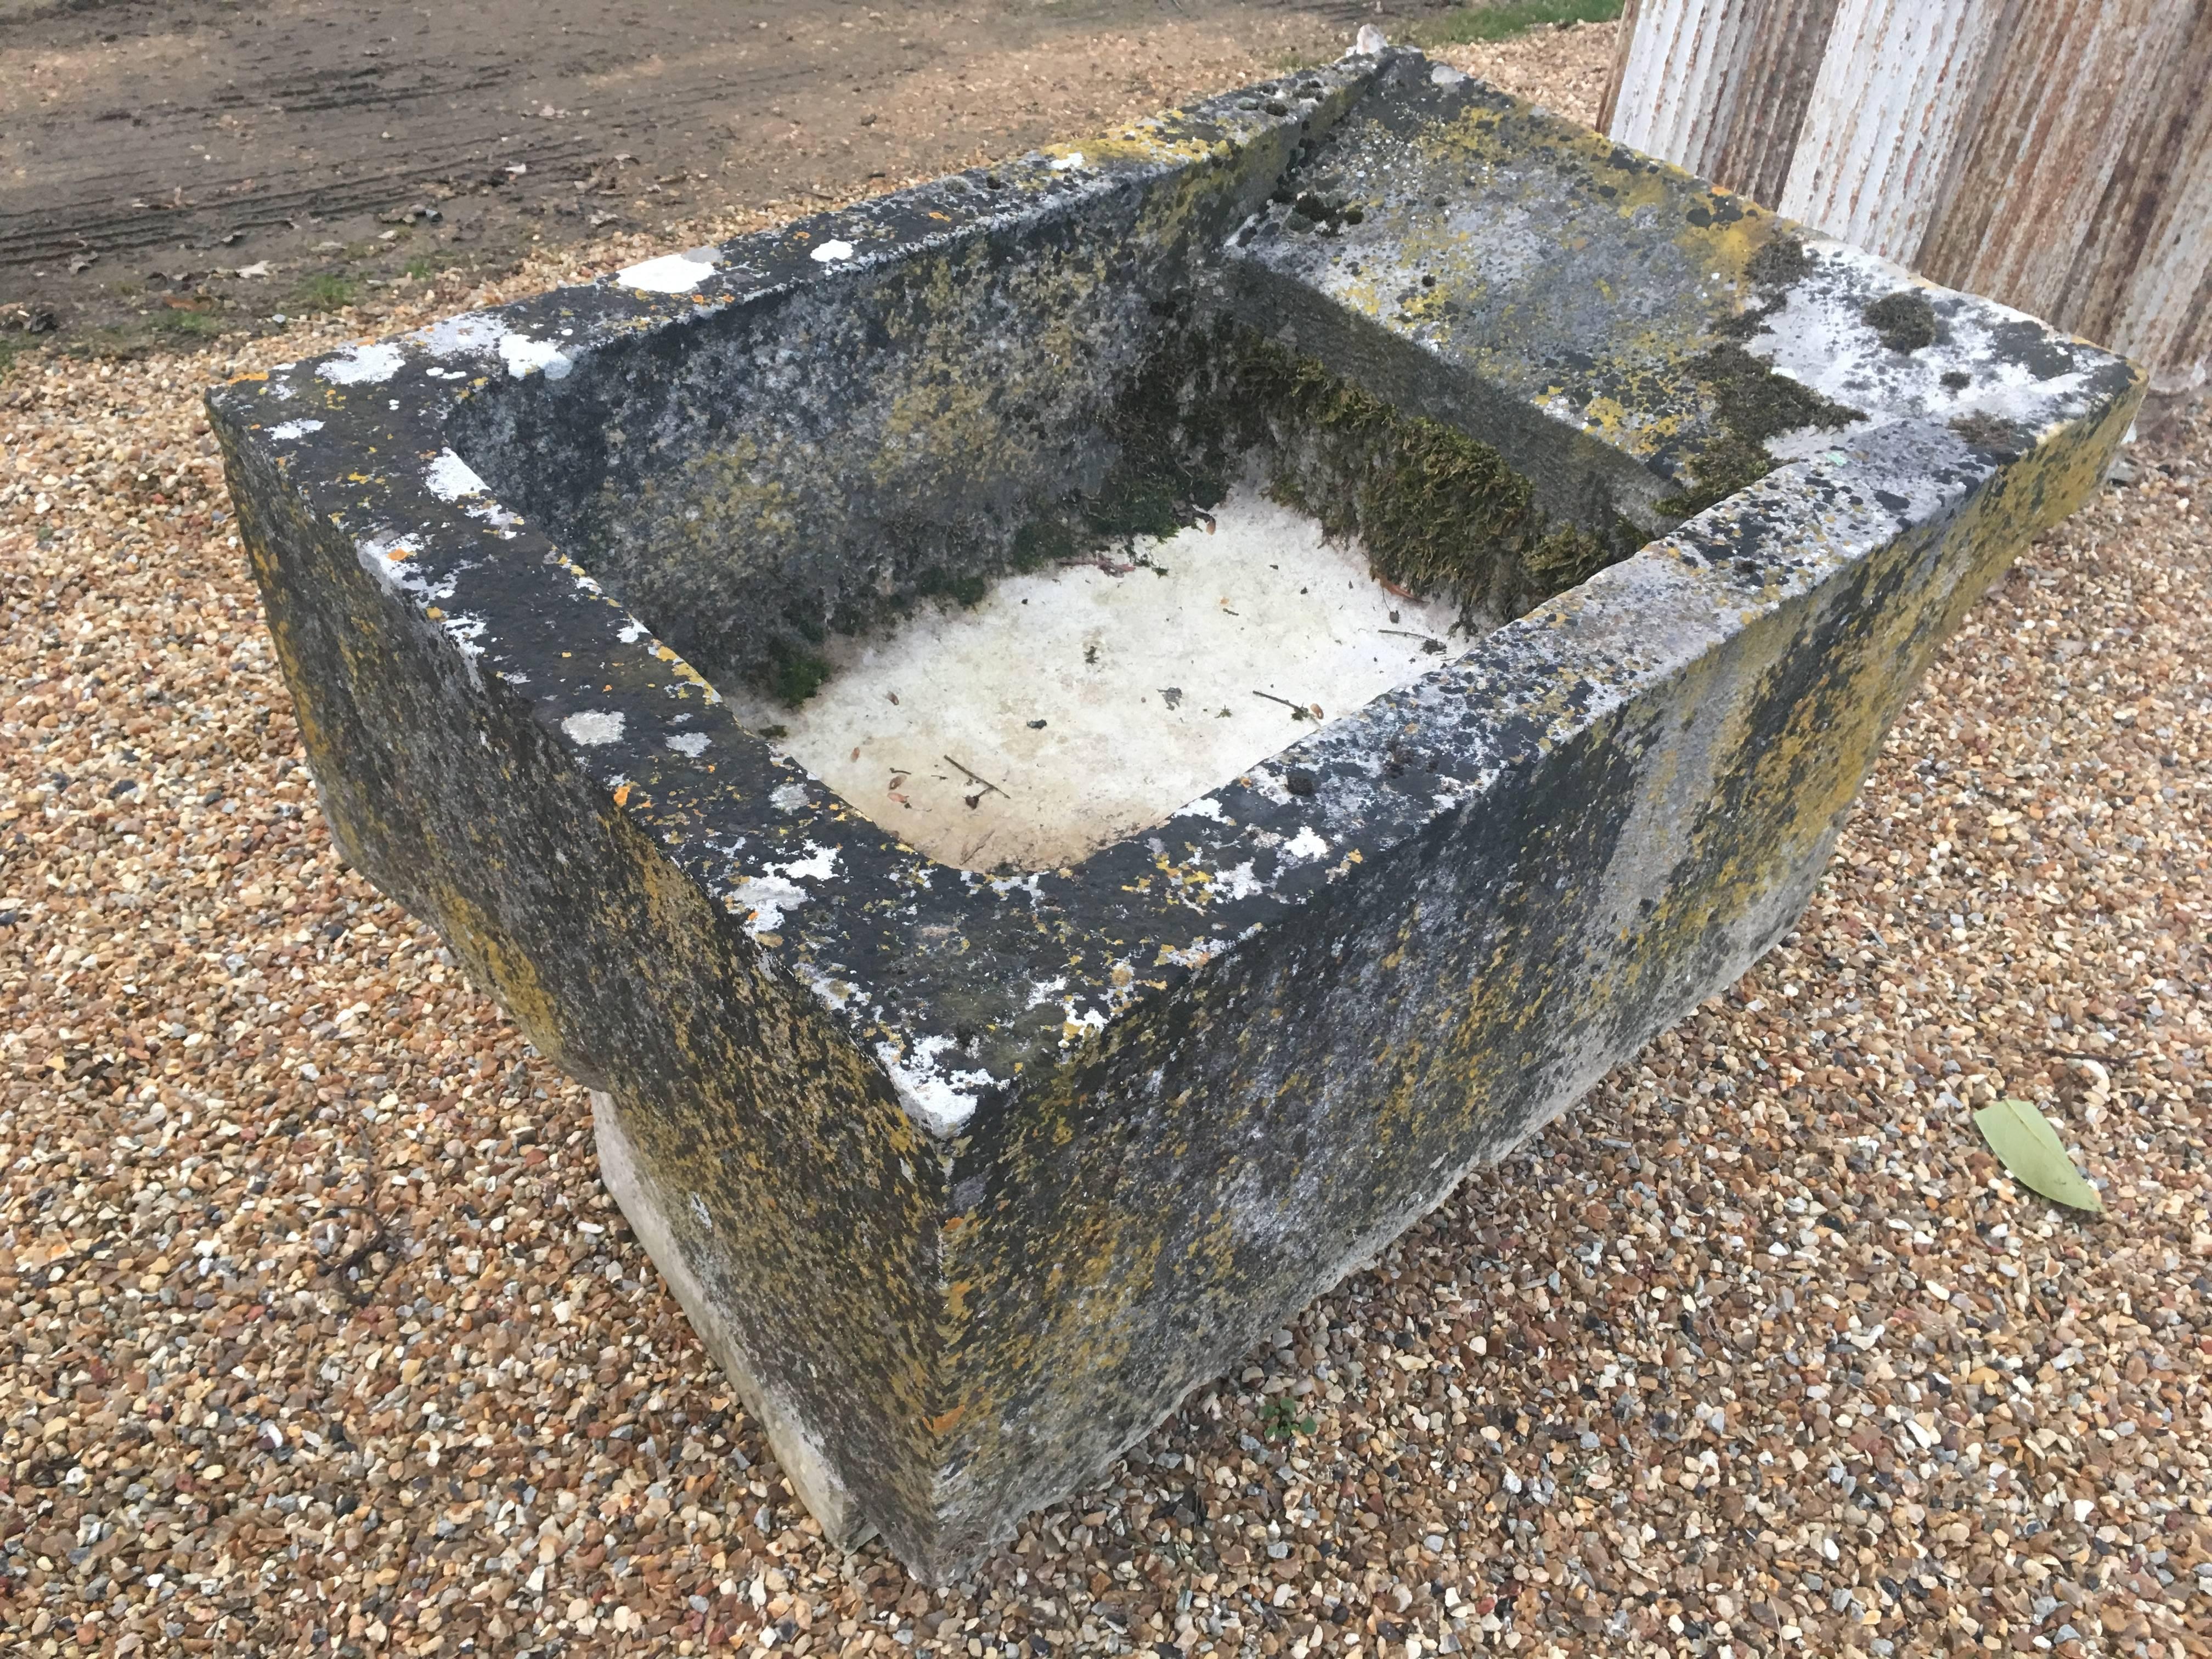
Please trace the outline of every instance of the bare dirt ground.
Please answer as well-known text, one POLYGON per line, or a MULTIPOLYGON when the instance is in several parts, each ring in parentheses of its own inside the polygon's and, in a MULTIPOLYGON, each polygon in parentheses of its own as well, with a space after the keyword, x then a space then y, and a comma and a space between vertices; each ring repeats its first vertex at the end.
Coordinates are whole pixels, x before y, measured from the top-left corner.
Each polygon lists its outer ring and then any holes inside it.
POLYGON ((1231 64, 1266 70, 1334 56, 1354 26, 1435 9, 1432 0, 1021 0, 1001 5, 811 0, 726 4, 715 0, 516 0, 446 7, 365 0, 0 2, 0 306, 109 347, 192 337, 337 305, 406 270, 504 270, 531 244, 599 240, 737 208, 841 198, 1101 125, 1125 108, 1158 106, 1227 79, 1231 64))
MULTIPOLYGON (((820 1655, 1421 1659, 1452 1650, 1525 1659, 1903 1659, 1919 1655, 2204 1659, 2212 1644, 2212 410, 2134 453, 2135 473, 2035 545, 1968 619, 1898 724, 1801 927, 1747 976, 1613 1073, 1579 1108, 1295 1320, 1074 1499, 1037 1515, 966 1584, 918 1588, 881 1549, 828 1550, 598 1181, 586 1103, 453 968, 436 938, 344 866, 320 821, 198 402, 204 383, 600 270, 665 245, 651 226, 611 242, 535 248, 502 283, 436 275, 256 338, 115 362, 37 357, 0 367, 0 1651, 32 1656, 820 1655), (2037 1103, 2103 1191, 2103 1218, 2058 1211, 2006 1178, 1972 1130, 1970 1108, 1999 1095, 2037 1103)), ((1592 27, 1452 56, 1585 119, 1613 33, 1592 27)), ((761 215, 737 203, 674 228, 684 246, 761 215)), ((1251 74, 1228 46, 1217 61, 1157 73, 1251 74)))

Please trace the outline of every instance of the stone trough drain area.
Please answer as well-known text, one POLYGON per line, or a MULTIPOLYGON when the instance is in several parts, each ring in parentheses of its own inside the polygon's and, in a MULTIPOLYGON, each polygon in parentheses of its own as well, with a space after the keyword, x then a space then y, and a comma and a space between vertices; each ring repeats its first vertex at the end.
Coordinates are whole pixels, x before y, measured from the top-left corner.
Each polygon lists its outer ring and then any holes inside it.
MULTIPOLYGON (((1580 1112, 1508 1165, 1474 1176, 1445 1209, 1188 1406, 1097 1486, 1034 1520, 966 1586, 916 1589, 881 1549, 826 1550, 596 1182, 577 1088, 552 1072, 324 838, 275 678, 195 445, 194 386, 270 364, 214 358, 0 381, 0 442, 33 490, 0 496, 0 545, 10 561, 9 808, 7 1269, 16 1357, 7 1370, 6 1621, 31 1650, 691 1650, 775 1645, 806 1651, 1115 1650, 1162 1640, 1216 1651, 1459 1646, 1530 1651, 1936 1651, 1981 1645, 2150 1654, 2202 1642, 2203 1316, 2203 712, 2188 691, 2205 599, 2204 436, 2191 433, 2043 544, 1974 615, 1897 730, 1804 926, 1757 972, 1613 1076, 1580 1112), (2042 1100, 2106 1185, 2113 1234, 2075 1232, 1993 1175, 1953 1101, 1997 1089, 2042 1100), (163 501, 132 500, 114 480, 157 460, 163 501), (1304 1398, 1313 1429, 1280 1425, 1284 1398, 1304 1398)), ((291 355, 329 349, 343 337, 295 332, 291 355)))

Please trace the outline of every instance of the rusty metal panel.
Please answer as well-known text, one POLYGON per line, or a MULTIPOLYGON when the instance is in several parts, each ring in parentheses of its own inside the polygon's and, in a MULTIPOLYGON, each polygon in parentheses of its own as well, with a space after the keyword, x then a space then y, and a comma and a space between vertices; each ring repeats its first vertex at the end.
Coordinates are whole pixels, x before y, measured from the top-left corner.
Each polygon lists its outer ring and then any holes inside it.
POLYGON ((1647 84, 1640 76, 1631 78, 1630 66, 1639 33, 1638 21, 1642 9, 1638 0, 1623 0, 1623 9, 1616 27, 1614 58, 1595 126, 1599 131, 1617 137, 1615 126, 1623 107, 1625 88, 1632 98, 1647 84))
POLYGON ((1765 204, 1778 200, 1783 192, 1842 0, 1764 0, 1742 35, 1725 122, 1719 125, 1710 177, 1765 204))
POLYGON ((2209 269, 2192 296, 2168 303, 2170 310, 2153 313, 2167 343, 2164 356, 2149 359, 2153 367, 2151 394, 2160 410, 2178 405, 2212 392, 2212 269, 2209 269))
POLYGON ((2160 91, 2160 70, 2179 45, 2193 0, 2026 0, 2007 16, 1948 178, 1945 200, 1914 263, 1937 281, 2002 295, 2011 304, 2076 328, 2090 321, 2080 305, 2076 257, 2088 248, 2137 243, 2105 208, 2118 168, 2139 161, 2148 99, 2160 91), (2085 239, 2083 228, 2100 225, 2101 235, 2085 239))
POLYGON ((1838 13, 1779 202, 1779 210, 1856 245, 1909 264, 1915 258, 1948 183, 1948 169, 2002 15, 2000 0, 1845 0, 1838 13))
POLYGON ((2136 356, 2152 369, 2154 391, 2176 396, 2204 385, 2212 333, 2212 0, 1632 0, 1606 103, 1606 131, 1826 231, 1911 264, 1945 283, 1987 294, 2136 356))
POLYGON ((2154 393, 2168 398, 2203 387, 2212 352, 2212 3, 2185 4, 2159 74, 2147 77, 2130 131, 2096 216, 2097 235, 2081 240, 2058 321, 2078 332, 2106 341, 2152 368, 2154 393))
POLYGON ((1666 156, 1712 182, 1771 203, 1782 190, 1840 0, 1638 0, 1624 15, 1620 46, 1601 124, 1609 135, 1632 146, 1666 156))
POLYGON ((1608 135, 1628 146, 1668 159, 1704 177, 1713 178, 1707 157, 1709 136, 1725 121, 1735 80, 1729 74, 1735 46, 1759 0, 1638 0, 1632 15, 1625 15, 1622 28, 1626 60, 1616 66, 1615 86, 1636 88, 1638 96, 1622 102, 1609 97, 1602 118, 1608 135))

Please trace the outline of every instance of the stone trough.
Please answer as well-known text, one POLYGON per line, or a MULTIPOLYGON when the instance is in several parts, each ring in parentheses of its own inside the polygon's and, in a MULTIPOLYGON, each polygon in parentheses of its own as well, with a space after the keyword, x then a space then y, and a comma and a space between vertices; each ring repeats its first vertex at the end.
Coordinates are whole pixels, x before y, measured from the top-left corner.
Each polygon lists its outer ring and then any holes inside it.
POLYGON ((594 1090, 605 1179, 828 1534, 877 1531, 923 1577, 958 1574, 1035 1508, 1071 1493, 1201 1384, 1765 951, 1800 914, 1887 725, 1943 637, 2021 545, 2091 490, 2140 393, 2130 366, 1990 303, 1934 289, 1410 53, 1383 51, 1032 156, 218 388, 210 407, 328 817, 347 856, 441 933, 538 1046, 594 1090))

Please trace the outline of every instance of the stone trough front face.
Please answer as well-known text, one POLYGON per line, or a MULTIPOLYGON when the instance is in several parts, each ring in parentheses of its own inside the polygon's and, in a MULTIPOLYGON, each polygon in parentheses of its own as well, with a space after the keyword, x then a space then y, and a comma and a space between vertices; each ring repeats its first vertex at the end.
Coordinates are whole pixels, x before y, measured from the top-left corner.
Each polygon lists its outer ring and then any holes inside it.
MULTIPOLYGON (((830 1535, 877 1530, 924 1577, 957 1574, 1036 1507, 1070 1493, 1199 1385, 1759 956, 1799 915, 1889 721, 1945 634, 2023 543, 2091 489, 2140 392, 2130 367, 1992 304, 1935 289, 1406 52, 1298 76, 1067 148, 231 385, 210 397, 241 522, 332 825, 348 857, 440 931, 540 1047, 595 1090, 605 1178, 830 1535), (1281 726, 1194 799, 1099 816, 1079 800, 1011 855, 908 839, 887 801, 826 787, 773 714, 860 648, 1121 557, 1257 499, 1324 529, 1448 641, 1363 702, 1281 726)), ((1139 771, 1171 732, 1132 723, 1088 761, 1139 771)), ((1265 633, 1222 672, 1298 678, 1265 633)), ((1021 781, 984 776, 967 811, 1020 810, 1021 781)), ((906 684, 959 701, 922 653, 906 684)))

